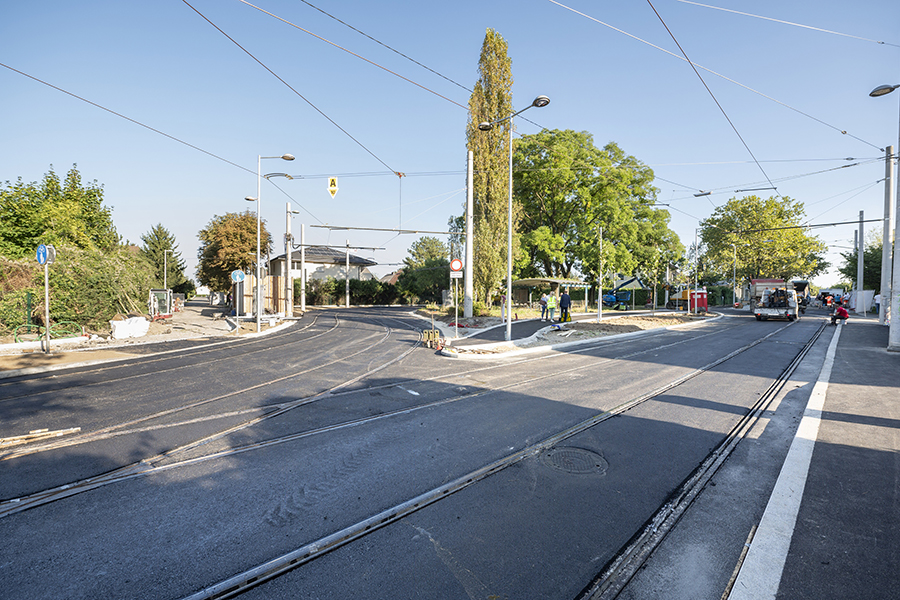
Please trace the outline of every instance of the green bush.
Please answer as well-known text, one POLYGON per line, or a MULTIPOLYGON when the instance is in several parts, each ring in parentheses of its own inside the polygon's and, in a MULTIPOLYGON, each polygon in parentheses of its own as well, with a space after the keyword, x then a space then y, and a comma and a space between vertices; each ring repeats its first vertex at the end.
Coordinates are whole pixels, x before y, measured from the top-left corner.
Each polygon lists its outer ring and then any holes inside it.
MULTIPOLYGON (((103 251, 95 249, 82 249, 71 246, 57 247, 56 261, 49 266, 50 316, 52 322, 71 321, 91 329, 107 329, 109 320, 118 313, 134 312, 143 314, 147 312, 146 301, 153 282, 152 267, 141 254, 124 247, 103 251)), ((0 327, 9 332, 24 323, 27 291, 32 291, 32 322, 43 324, 44 304, 43 268, 34 268, 26 280, 19 280, 13 290, 6 286, 0 290, 0 327)))

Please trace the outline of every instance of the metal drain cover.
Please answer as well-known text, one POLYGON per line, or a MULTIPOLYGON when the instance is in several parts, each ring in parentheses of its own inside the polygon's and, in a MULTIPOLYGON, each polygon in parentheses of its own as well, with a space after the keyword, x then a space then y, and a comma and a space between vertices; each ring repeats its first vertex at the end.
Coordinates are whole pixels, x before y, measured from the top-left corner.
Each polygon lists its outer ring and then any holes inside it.
POLYGON ((607 461, 602 456, 595 452, 577 447, 554 447, 543 453, 540 458, 544 464, 554 469, 571 474, 605 474, 609 466, 607 461))

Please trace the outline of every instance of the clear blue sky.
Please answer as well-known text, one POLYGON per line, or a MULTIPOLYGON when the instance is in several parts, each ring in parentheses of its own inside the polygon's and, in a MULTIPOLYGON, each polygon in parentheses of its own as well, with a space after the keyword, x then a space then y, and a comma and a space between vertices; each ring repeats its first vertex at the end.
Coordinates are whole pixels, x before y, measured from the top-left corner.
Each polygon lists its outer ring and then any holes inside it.
MULTIPOLYGON (((191 4, 294 88, 296 94, 181 1, 130 2, 112 1, 63 1, 6 2, 0 12, 0 62, 234 163, 229 164, 0 66, 0 180, 38 181, 52 165, 61 176, 76 162, 85 180, 102 183, 119 233, 134 243, 157 222, 172 231, 193 275, 200 230, 214 215, 254 208, 242 198, 256 194, 256 157, 293 153, 296 161, 263 160, 263 172, 287 172, 303 179, 273 179, 291 198, 264 182, 261 213, 280 244, 286 200, 304 212, 294 218, 294 232, 305 222, 308 242, 383 247, 387 250, 358 252, 385 264, 375 271, 384 275, 405 257, 415 236, 315 229, 312 224, 446 231, 449 216, 461 213, 465 195, 465 108, 473 84, 485 28, 494 28, 508 41, 514 76, 514 105, 524 107, 539 93, 551 97, 551 105, 525 114, 541 127, 589 131, 599 147, 611 141, 655 170, 660 202, 672 204, 672 227, 688 246, 698 222, 741 189, 767 186, 767 176, 783 195, 802 200, 813 223, 882 217, 885 145, 897 144, 899 91, 875 100, 867 95, 877 85, 900 83, 900 4, 893 0, 708 1, 716 6, 800 24, 805 28, 671 0, 654 0, 654 5, 692 61, 775 99, 778 103, 703 70, 703 77, 766 174, 762 173, 688 63, 604 25, 600 21, 675 53, 681 54, 648 2, 560 1, 579 14, 548 0, 427 2, 314 0, 312 4, 446 77, 432 73, 298 0, 260 0, 259 7, 415 82, 419 87, 237 0, 191 0, 191 4), (339 191, 332 201, 325 176, 339 177, 339 191), (694 198, 699 189, 717 192, 708 197, 694 198)), ((820 229, 820 238, 836 246, 852 246, 853 226, 820 229)), ((519 119, 519 133, 536 133, 538 127, 519 119)), ((828 286, 838 278, 828 274, 816 281, 828 286)))

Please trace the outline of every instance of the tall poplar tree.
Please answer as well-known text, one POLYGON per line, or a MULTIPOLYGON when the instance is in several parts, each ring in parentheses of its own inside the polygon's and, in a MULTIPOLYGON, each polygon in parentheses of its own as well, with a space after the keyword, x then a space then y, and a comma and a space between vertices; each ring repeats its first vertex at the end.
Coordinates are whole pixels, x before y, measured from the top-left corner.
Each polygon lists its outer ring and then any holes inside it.
MULTIPOLYGON (((491 122, 513 114, 511 59, 507 56, 507 42, 494 29, 487 29, 478 65, 478 78, 469 101, 469 119, 467 125, 467 148, 474 153, 473 278, 476 296, 483 301, 489 301, 491 292, 502 279, 506 269, 507 219, 509 173, 509 129, 513 125, 508 121, 498 124, 491 131, 480 131, 477 126, 482 122, 491 122)), ((514 206, 514 228, 516 211, 514 206)))

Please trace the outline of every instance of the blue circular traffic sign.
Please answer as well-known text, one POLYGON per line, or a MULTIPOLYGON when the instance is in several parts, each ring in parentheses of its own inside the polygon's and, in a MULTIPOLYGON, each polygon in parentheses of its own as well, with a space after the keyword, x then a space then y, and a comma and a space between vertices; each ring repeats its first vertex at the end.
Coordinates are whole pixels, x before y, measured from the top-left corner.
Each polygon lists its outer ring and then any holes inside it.
POLYGON ((239 270, 235 270, 231 272, 231 280, 235 283, 239 283, 245 280, 245 275, 243 271, 239 270))
POLYGON ((41 265, 47 264, 48 254, 48 250, 46 245, 40 244, 37 248, 36 254, 37 262, 41 265))

